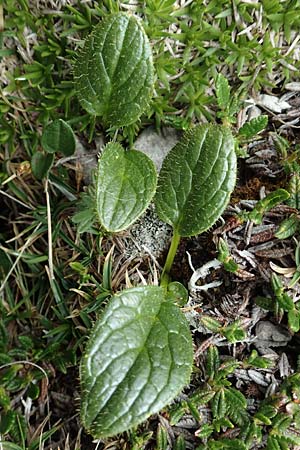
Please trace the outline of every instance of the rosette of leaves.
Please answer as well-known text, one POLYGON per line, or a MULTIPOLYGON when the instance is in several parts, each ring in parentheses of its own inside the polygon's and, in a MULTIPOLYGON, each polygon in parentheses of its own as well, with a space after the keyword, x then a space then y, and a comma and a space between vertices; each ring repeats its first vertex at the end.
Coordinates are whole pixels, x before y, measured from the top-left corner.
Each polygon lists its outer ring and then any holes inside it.
POLYGON ((102 117, 104 124, 111 126, 118 127, 129 125, 137 121, 148 105, 152 94, 154 82, 154 72, 151 49, 148 39, 140 22, 136 17, 121 13, 107 16, 98 24, 86 39, 83 49, 76 62, 74 68, 75 89, 80 102, 83 108, 93 115, 102 117))
MULTIPOLYGON (((193 356, 191 335, 187 321, 176 304, 188 296, 176 285, 168 283, 168 277, 162 276, 161 286, 144 286, 127 289, 114 295, 92 332, 81 365, 81 379, 82 393, 81 416, 83 424, 97 438, 108 437, 136 426, 150 415, 156 413, 170 402, 188 382, 191 372, 193 356)), ((236 173, 236 161, 233 138, 228 128, 210 125, 201 125, 189 131, 167 156, 161 171, 155 201, 158 212, 162 219, 173 225, 174 234, 164 272, 168 273, 176 251, 180 236, 190 236, 201 232, 213 225, 223 212, 235 183, 236 173)), ((153 164, 146 155, 134 150, 127 151, 116 143, 109 143, 99 161, 96 182, 96 210, 102 226, 110 232, 118 232, 128 227, 145 209, 151 199, 156 187, 156 177, 153 164)))

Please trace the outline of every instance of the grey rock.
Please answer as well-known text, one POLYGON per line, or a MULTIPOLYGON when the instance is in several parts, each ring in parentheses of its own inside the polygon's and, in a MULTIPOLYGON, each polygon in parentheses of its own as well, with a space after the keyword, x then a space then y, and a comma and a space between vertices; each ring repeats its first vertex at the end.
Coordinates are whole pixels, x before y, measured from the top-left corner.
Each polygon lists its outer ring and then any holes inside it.
POLYGON ((180 132, 174 128, 168 127, 163 128, 159 134, 154 127, 149 127, 141 133, 137 139, 134 144, 134 148, 141 151, 151 158, 159 172, 163 161, 165 157, 168 153, 180 139, 180 132))
POLYGON ((261 321, 257 323, 255 331, 256 337, 254 344, 259 351, 263 354, 270 353, 274 353, 270 348, 277 347, 285 347, 292 337, 290 333, 284 328, 271 322, 267 321, 261 321))
POLYGON ((158 218, 152 203, 143 216, 130 228, 128 237, 125 244, 125 254, 129 256, 136 256, 138 255, 144 257, 150 255, 157 258, 167 249, 172 235, 172 228, 158 218))

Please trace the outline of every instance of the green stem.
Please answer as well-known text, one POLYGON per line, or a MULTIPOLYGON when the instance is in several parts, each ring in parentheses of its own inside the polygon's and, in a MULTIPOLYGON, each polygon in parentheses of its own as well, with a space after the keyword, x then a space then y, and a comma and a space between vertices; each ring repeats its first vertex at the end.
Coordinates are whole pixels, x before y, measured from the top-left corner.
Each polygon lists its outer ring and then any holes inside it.
POLYGON ((89 133, 89 137, 88 141, 89 143, 92 142, 95 130, 96 120, 96 116, 91 116, 91 121, 89 133))
POLYGON ((176 253, 180 240, 180 235, 174 230, 173 229, 173 234, 170 246, 166 260, 161 277, 161 281, 160 284, 162 287, 166 287, 169 283, 170 278, 169 273, 171 269, 176 253))

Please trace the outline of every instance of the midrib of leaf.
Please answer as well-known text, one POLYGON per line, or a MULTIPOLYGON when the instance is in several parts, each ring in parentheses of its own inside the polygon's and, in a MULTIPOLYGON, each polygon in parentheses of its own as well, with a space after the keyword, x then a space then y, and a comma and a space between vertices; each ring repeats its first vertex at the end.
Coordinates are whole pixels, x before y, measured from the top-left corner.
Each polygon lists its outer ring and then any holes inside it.
MULTIPOLYGON (((117 68, 118 68, 121 56, 124 51, 124 47, 123 43, 125 40, 127 31, 128 31, 129 26, 129 22, 128 20, 126 32, 123 39, 122 46, 117 63, 114 72, 114 76, 117 68)), ((125 84, 135 71, 137 67, 137 64, 134 64, 131 73, 127 75, 129 76, 120 84, 118 84, 118 88, 120 88, 125 84)), ((130 46, 131 44, 135 39, 138 32, 140 32, 140 30, 139 29, 135 29, 134 33, 131 40, 128 45, 130 46)), ((136 54, 136 59, 139 63, 144 60, 139 59, 142 53, 141 49, 142 47, 140 47, 139 55, 136 54)), ((144 47, 144 38, 143 40, 143 45, 144 47)), ((115 80, 118 81, 118 80, 119 79, 115 80)))
MULTIPOLYGON (((199 146, 199 150, 196 158, 194 168, 190 163, 186 157, 185 160, 192 175, 189 178, 189 190, 184 201, 182 205, 180 205, 180 210, 182 210, 182 214, 180 214, 176 225, 174 228, 178 231, 180 227, 181 222, 183 221, 186 214, 186 210, 185 210, 191 196, 192 186, 196 184, 194 181, 197 176, 196 169, 199 162, 199 158, 203 152, 203 143, 205 140, 209 130, 208 127, 203 135, 203 138, 199 146)), ((218 146, 217 152, 215 153, 215 157, 210 169, 203 180, 202 186, 205 186, 205 182, 208 180, 212 173, 215 166, 218 161, 220 150, 223 144, 223 135, 222 133, 220 142, 218 146)), ((220 190, 219 189, 215 189, 211 197, 207 200, 205 204, 201 205, 200 208, 202 208, 208 203, 217 195, 220 190)), ((219 184, 219 186, 223 184, 224 178, 219 184)), ((187 148, 186 150, 185 154, 187 152, 187 148)), ((177 203, 178 206, 178 200, 177 203)))
MULTIPOLYGON (((120 388, 120 387, 124 381, 130 374, 134 368, 138 359, 143 351, 146 351, 147 354, 149 354, 146 344, 153 328, 153 323, 157 320, 162 323, 160 318, 158 317, 161 311, 162 306, 163 302, 160 302, 160 306, 158 311, 151 321, 151 325, 142 345, 138 347, 139 350, 130 367, 122 379, 115 388, 106 401, 101 407, 101 411, 97 413, 95 417, 91 421, 91 422, 95 421, 102 412, 106 405, 110 402, 112 398, 115 394, 116 390, 120 388)), ((115 358, 110 360, 110 362, 100 373, 93 377, 94 381, 90 388, 90 392, 94 388, 98 378, 119 358, 128 353, 128 350, 115 358)), ((136 322, 136 318, 128 322, 121 327, 112 331, 105 339, 106 342, 116 331, 121 331, 126 328, 132 323, 136 322)), ((127 410, 120 416, 115 421, 119 420, 122 417, 128 412, 129 406, 127 410)), ((148 382, 151 373, 150 369, 146 384, 141 388, 144 389, 148 382)), ((167 331, 168 343, 170 348, 169 338, 169 334, 167 331)), ((170 377, 170 368, 169 370, 168 381, 170 377)), ((173 365, 173 359, 172 357, 171 366, 173 365)), ((150 357, 149 360, 150 365, 152 365, 150 362, 150 357)), ((153 403, 157 400, 157 396, 155 400, 153 403)), ((92 353, 95 354, 96 350, 92 353)), ((140 395, 141 391, 137 394, 140 395)), ((137 397, 133 400, 136 401, 137 397)), ((163 323, 164 328, 166 328, 163 323)), ((91 369, 89 371, 91 374, 91 369)), ((86 408, 87 410, 88 404, 86 408)), ((139 315, 142 316, 142 314, 139 315)))
MULTIPOLYGON (((127 20, 126 27, 123 31, 122 35, 120 36, 119 34, 118 39, 118 41, 115 46, 114 48, 116 53, 115 57, 113 61, 115 63, 111 66, 112 68, 110 78, 112 81, 114 78, 114 76, 119 63, 120 57, 122 52, 123 46, 127 31, 128 30, 129 20, 127 20)), ((108 34, 118 18, 116 17, 114 21, 106 34, 105 40, 103 43, 102 49, 105 48, 105 42, 108 34)))
MULTIPOLYGON (((126 164, 125 163, 122 175, 122 183, 118 192, 115 197, 116 198, 118 199, 118 204, 120 204, 120 200, 124 197, 122 197, 122 193, 125 189, 126 178, 127 168, 127 164, 126 164)), ((137 193, 134 188, 133 191, 135 195, 135 203, 132 207, 130 211, 127 212, 127 215, 123 222, 124 225, 132 213, 136 208, 137 203, 138 193, 137 193)), ((111 218, 110 222, 113 223, 115 219, 119 212, 117 207, 115 209, 111 218)), ((139 172, 141 178, 143 178, 140 170, 139 167, 135 167, 135 170, 139 172)), ((121 156, 125 161, 127 163, 126 159, 126 158, 123 157, 124 155, 121 156)), ((108 202, 110 202, 110 198, 108 198, 108 202)), ((106 200, 107 196, 105 196, 106 200)))
MULTIPOLYGON (((142 389, 141 389, 131 405, 130 404, 130 408, 134 407, 134 405, 137 401, 139 397, 142 393, 147 385, 151 375, 152 369, 151 371, 152 367, 153 367, 149 356, 149 364, 151 367, 148 378, 147 382, 144 385, 142 389)), ((174 365, 174 358, 172 353, 170 350, 171 359, 171 363, 169 367, 168 379, 166 383, 165 384, 164 388, 169 385, 170 380, 172 372, 172 368, 174 365)), ((162 393, 163 392, 157 392, 157 395, 149 407, 148 405, 148 409, 151 410, 153 406, 157 401, 157 400, 162 393)), ((122 414, 115 420, 111 423, 109 424, 110 428, 113 425, 125 415, 128 411, 128 410, 122 414)), ((167 332, 168 342, 168 349, 170 349, 170 334, 171 333, 167 332)), ((158 319, 161 324, 168 331, 166 327, 160 319, 158 319)), ((145 346, 145 349, 148 355, 149 355, 148 349, 145 346)), ((131 368, 130 370, 132 370, 135 363, 134 363, 131 368)), ((151 333, 149 333, 148 338, 150 334, 151 333)), ((128 373, 130 372, 129 370, 128 373)))
MULTIPOLYGON (((144 60, 140 58, 136 58, 137 61, 132 70, 127 79, 125 79, 123 83, 119 84, 118 85, 118 89, 122 88, 128 81, 134 73, 144 62, 144 60)), ((122 102, 120 102, 120 104, 125 105, 130 103, 136 99, 140 94, 140 93, 144 88, 144 83, 146 79, 149 74, 148 70, 143 72, 145 73, 145 75, 143 81, 143 83, 139 90, 136 94, 134 98, 127 102, 127 96, 122 99, 126 100, 126 101, 122 102)), ((144 48, 145 42, 143 38, 143 50, 144 48)))
MULTIPOLYGON (((140 96, 140 94, 144 89, 144 84, 143 84, 138 91, 137 91, 135 96, 128 101, 124 102, 120 102, 121 105, 126 106, 126 105, 131 103, 134 102, 135 99, 140 96)), ((145 77, 144 76, 143 83, 144 83, 147 77, 148 73, 148 71, 145 77)), ((141 64, 144 61, 140 61, 141 64)), ((138 66, 135 66, 135 70, 136 68, 138 66)), ((125 84, 124 82, 123 86, 125 84)), ((127 79, 126 82, 128 81, 127 79)))
MULTIPOLYGON (((105 76, 108 81, 109 84, 111 84, 111 81, 108 73, 104 62, 102 53, 98 52, 98 55, 100 59, 100 64, 102 69, 103 69, 105 76)), ((95 93, 96 94, 95 90, 93 89, 95 93)), ((110 90, 111 92, 111 87, 110 90)))
MULTIPOLYGON (((153 366, 150 359, 149 352, 147 348, 148 347, 143 347, 147 353, 149 357, 149 364, 151 367, 148 378, 143 387, 139 392, 133 402, 127 410, 115 420, 111 423, 110 422, 109 427, 113 426, 116 422, 120 420, 128 411, 128 409, 134 407, 134 405, 144 390, 147 385, 150 378, 153 366)), ((170 333, 169 333, 167 328, 162 321, 158 318, 159 321, 163 327, 167 330, 168 348, 170 352, 171 358, 171 363, 169 367, 168 376, 167 382, 165 383, 164 390, 169 383, 172 371, 172 367, 174 366, 174 358, 172 353, 170 350, 170 333)), ((157 402, 157 400, 162 393, 163 392, 158 392, 155 398, 151 404, 151 405, 146 409, 151 410, 153 405, 157 402)), ((135 361, 128 373, 128 375, 133 368, 135 363, 136 363, 136 359, 135 361)), ((152 330, 152 327, 147 338, 147 341, 152 330)), ((156 315, 159 316, 159 313, 156 315)))
MULTIPOLYGON (((95 37, 91 35, 90 50, 90 56, 92 59, 96 53, 98 60, 100 64, 107 82, 107 84, 105 96, 107 100, 107 106, 105 111, 103 111, 104 116, 106 115, 109 107, 109 102, 111 99, 111 94, 113 91, 114 85, 117 80, 114 80, 116 71, 118 68, 121 56, 124 49, 123 43, 126 37, 130 24, 130 20, 127 20, 126 27, 124 30, 123 34, 118 36, 118 47, 114 46, 117 57, 113 57, 114 64, 112 67, 111 74, 108 73, 107 68, 103 56, 103 48, 105 48, 106 41, 109 34, 112 28, 118 19, 118 17, 116 17, 102 37, 103 40, 100 47, 96 49, 94 45, 95 37)), ((88 75, 89 71, 89 67, 87 67, 88 72, 85 75, 88 81, 90 87, 96 98, 98 94, 92 84, 88 75)), ((100 85, 100 91, 101 89, 101 83, 99 78, 96 83, 100 85)), ((83 74, 78 76, 79 78, 84 75, 83 74)), ((135 30, 134 37, 137 35, 135 30)), ((125 82, 129 80, 126 78, 125 82)))
POLYGON ((117 49, 117 46, 114 47, 117 54, 117 57, 114 59, 115 63, 113 67, 112 68, 111 74, 110 76, 108 72, 105 64, 103 59, 102 52, 103 48, 105 48, 105 44, 107 39, 107 37, 116 21, 118 20, 118 17, 115 17, 115 18, 106 32, 105 35, 101 48, 99 52, 101 55, 106 74, 107 74, 109 82, 109 91, 107 97, 108 100, 107 103, 106 111, 104 111, 104 116, 105 116, 107 112, 107 108, 109 107, 109 102, 111 98, 111 94, 113 90, 114 78, 115 73, 119 63, 121 54, 123 49, 123 45, 130 21, 128 20, 127 19, 126 27, 122 36, 118 36, 118 40, 120 44, 119 49, 117 49))
MULTIPOLYGON (((121 46, 120 44, 121 49, 118 52, 118 56, 115 60, 111 76, 107 73, 106 67, 103 60, 103 64, 110 83, 109 93, 107 97, 109 102, 111 99, 111 94, 113 90, 116 83, 119 91, 128 81, 132 75, 136 70, 140 66, 145 62, 140 57, 143 52, 145 44, 145 40, 142 32, 142 48, 140 47, 138 56, 136 53, 135 65, 133 65, 131 73, 127 75, 129 76, 120 84, 118 84, 118 78, 114 77, 116 72, 119 67, 121 57, 125 50, 124 42, 126 38, 127 33, 130 32, 130 20, 128 20, 124 32, 120 40, 121 46)), ((139 96, 141 92, 144 88, 144 85, 142 85, 139 90, 133 98, 127 101, 127 97, 123 96, 124 101, 122 103, 122 97, 119 103, 124 106, 131 103, 139 96)), ((141 33, 141 29, 136 28, 133 33, 130 40, 129 45, 134 41, 138 33, 141 33)), ((101 50, 105 45, 105 41, 108 33, 113 25, 113 23, 107 32, 101 50)), ((143 82, 143 84, 149 73, 150 72, 146 71, 143 82)))

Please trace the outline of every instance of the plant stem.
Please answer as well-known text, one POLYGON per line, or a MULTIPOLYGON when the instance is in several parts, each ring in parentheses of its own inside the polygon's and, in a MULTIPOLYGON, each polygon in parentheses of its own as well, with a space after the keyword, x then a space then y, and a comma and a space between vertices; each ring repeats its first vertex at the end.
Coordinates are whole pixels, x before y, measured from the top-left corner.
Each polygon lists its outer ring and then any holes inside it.
POLYGON ((169 283, 170 278, 169 275, 176 253, 180 240, 180 235, 174 230, 173 229, 173 234, 170 246, 166 260, 161 277, 161 280, 160 285, 164 287, 165 286, 166 287, 169 283))
POLYGON ((89 133, 89 137, 88 142, 91 143, 93 139, 95 130, 96 120, 96 116, 91 116, 91 121, 89 133))

